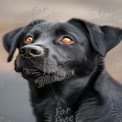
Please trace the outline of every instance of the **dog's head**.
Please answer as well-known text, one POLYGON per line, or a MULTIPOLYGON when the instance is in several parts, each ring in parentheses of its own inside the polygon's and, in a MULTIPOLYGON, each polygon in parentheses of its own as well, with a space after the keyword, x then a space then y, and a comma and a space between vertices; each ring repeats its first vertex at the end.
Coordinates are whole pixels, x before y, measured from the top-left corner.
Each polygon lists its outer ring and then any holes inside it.
POLYGON ((94 69, 97 62, 97 57, 104 57, 108 51, 114 47, 119 43, 122 38, 122 29, 106 26, 100 26, 93 24, 87 22, 82 20, 76 19, 72 19, 64 23, 58 22, 50 22, 43 20, 37 20, 31 23, 25 27, 19 28, 8 33, 4 36, 3 41, 5 49, 9 52, 8 61, 11 61, 16 48, 18 48, 18 53, 17 57, 15 61, 15 69, 17 72, 21 72, 24 77, 29 80, 47 80, 51 82, 64 80, 73 77, 83 77, 89 75, 94 69))

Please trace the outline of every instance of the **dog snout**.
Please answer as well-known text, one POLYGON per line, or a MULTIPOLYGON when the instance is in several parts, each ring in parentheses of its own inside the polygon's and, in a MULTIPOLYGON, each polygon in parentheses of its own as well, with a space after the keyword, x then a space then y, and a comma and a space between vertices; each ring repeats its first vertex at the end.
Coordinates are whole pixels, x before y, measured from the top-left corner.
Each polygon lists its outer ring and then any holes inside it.
POLYGON ((19 53, 22 57, 27 58, 33 58, 41 56, 44 54, 44 49, 42 47, 35 45, 27 45, 21 48, 19 53))

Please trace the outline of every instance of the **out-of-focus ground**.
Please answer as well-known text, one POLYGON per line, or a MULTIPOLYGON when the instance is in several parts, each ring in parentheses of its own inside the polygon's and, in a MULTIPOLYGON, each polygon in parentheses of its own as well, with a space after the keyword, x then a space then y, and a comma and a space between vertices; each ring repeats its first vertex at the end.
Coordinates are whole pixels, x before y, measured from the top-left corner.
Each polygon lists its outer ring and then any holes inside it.
MULTIPOLYGON (((2 43, 2 38, 3 34, 15 28, 26 25, 27 24, 33 20, 38 18, 45 19, 52 21, 65 21, 73 17, 75 17, 83 19, 102 25, 106 24, 109 25, 120 27, 122 28, 122 1, 120 0, 65 0, 58 1, 54 0, 0 0, 0 122, 33 122, 35 121, 33 116, 32 113, 29 100, 29 93, 28 86, 26 81, 22 79, 20 75, 14 72, 14 68, 13 61, 11 63, 7 63, 6 60, 8 54, 3 50, 2 43)), ((106 65, 108 71, 113 77, 119 81, 122 81, 122 43, 120 43, 117 47, 110 51, 105 59, 106 65)), ((15 55, 13 60, 14 60, 16 56, 15 55)))

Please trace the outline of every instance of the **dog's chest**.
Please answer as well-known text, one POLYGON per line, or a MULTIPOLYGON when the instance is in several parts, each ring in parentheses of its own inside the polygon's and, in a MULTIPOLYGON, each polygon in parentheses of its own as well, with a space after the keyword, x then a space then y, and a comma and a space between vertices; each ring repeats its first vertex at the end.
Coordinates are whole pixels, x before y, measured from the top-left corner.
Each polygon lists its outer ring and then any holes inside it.
POLYGON ((54 109, 52 114, 52 111, 49 112, 51 113, 47 115, 45 112, 46 115, 45 117, 46 117, 48 122, 74 122, 74 116, 72 110, 70 108, 66 107, 65 108, 60 106, 56 106, 58 107, 55 107, 55 111, 54 109))
POLYGON ((35 112, 36 115, 40 115, 37 117, 39 118, 39 122, 74 122, 74 112, 71 107, 66 106, 66 104, 61 103, 59 104, 55 102, 48 101, 46 102, 44 103, 46 104, 40 103, 40 104, 35 106, 34 108, 38 108, 37 109, 35 112))

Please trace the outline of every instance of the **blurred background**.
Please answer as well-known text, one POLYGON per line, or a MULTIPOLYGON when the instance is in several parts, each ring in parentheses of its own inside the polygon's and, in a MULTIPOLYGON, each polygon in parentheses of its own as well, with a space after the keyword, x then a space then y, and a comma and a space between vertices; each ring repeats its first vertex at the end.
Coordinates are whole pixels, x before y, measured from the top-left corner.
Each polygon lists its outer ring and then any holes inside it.
MULTIPOLYGON (((29 98, 29 91, 27 83, 24 79, 22 79, 20 74, 15 73, 14 68, 14 60, 16 56, 15 54, 13 61, 11 63, 7 63, 6 60, 8 55, 2 46, 2 36, 7 32, 15 28, 22 26, 24 26, 33 20, 38 19, 44 19, 52 21, 65 21, 73 17, 81 18, 100 25, 110 25, 120 27, 122 28, 122 0, 60 0, 62 1, 54 0, 0 0, 0 122, 35 122, 30 105, 29 98)), ((105 59, 106 63, 105 63, 108 71, 112 76, 120 82, 122 83, 122 43, 120 43, 120 44, 107 54, 107 55, 105 59)))

